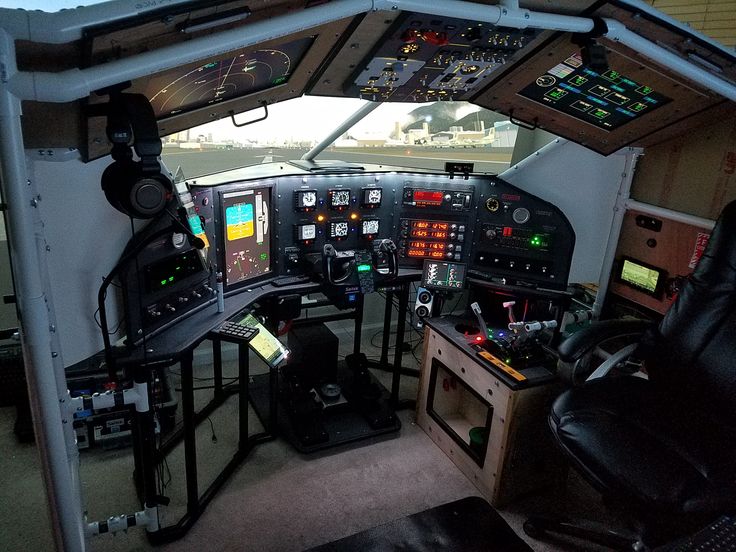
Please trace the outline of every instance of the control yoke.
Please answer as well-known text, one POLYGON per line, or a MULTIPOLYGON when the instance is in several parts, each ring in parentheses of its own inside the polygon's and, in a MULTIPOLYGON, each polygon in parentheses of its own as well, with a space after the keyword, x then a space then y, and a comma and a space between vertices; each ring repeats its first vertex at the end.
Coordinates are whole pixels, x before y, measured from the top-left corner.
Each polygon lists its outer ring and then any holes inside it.
POLYGON ((383 239, 374 253, 364 250, 351 250, 339 251, 330 243, 325 244, 323 250, 323 273, 327 282, 334 286, 359 285, 359 278, 362 272, 369 272, 373 279, 377 281, 385 281, 393 279, 398 275, 398 250, 393 241, 389 239, 383 239), (379 268, 385 262, 388 268, 379 268))

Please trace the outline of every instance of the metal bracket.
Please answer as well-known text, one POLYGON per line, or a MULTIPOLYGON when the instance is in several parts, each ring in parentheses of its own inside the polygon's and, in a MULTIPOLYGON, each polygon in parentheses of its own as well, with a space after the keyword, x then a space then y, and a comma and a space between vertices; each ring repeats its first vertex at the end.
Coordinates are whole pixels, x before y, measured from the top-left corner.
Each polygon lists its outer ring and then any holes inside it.
POLYGON ((264 110, 264 114, 262 117, 248 121, 244 123, 237 123, 235 120, 235 113, 232 109, 227 113, 230 115, 233 125, 238 128, 244 127, 257 122, 264 120, 268 117, 268 112, 267 103, 265 100, 260 102, 264 110))

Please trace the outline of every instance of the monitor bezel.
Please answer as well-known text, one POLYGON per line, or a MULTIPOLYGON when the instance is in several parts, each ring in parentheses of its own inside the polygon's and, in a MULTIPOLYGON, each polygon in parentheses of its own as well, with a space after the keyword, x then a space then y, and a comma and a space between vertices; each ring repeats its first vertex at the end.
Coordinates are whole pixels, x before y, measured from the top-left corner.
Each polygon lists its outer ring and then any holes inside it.
POLYGON ((250 181, 236 182, 220 185, 215 190, 216 203, 215 230, 217 242, 216 251, 217 271, 223 273, 223 288, 226 295, 232 294, 258 283, 277 277, 278 268, 275 256, 276 248, 276 237, 273 226, 274 214, 274 208, 273 204, 275 184, 274 180, 250 181), (268 190, 269 242, 268 250, 270 258, 269 271, 232 283, 228 283, 225 272, 226 262, 226 231, 224 202, 228 194, 243 192, 249 190, 268 190))

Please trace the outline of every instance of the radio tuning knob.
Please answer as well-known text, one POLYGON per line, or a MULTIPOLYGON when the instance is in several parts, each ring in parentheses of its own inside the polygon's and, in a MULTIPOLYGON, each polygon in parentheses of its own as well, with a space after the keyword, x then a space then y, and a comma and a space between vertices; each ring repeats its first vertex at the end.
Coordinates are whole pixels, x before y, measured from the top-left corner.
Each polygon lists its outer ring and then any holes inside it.
POLYGON ((197 291, 195 290, 191 292, 191 293, 193 297, 198 299, 202 297, 202 295, 197 291))
POLYGON ((496 237, 497 233, 496 231, 492 229, 488 229, 485 233, 486 237, 490 239, 494 239, 496 237))
POLYGON ((163 307, 170 312, 176 312, 176 308, 170 305, 171 304, 167 304, 163 307))
POLYGON ((450 193, 444 195, 444 200, 447 201, 451 201, 452 197, 450 193))

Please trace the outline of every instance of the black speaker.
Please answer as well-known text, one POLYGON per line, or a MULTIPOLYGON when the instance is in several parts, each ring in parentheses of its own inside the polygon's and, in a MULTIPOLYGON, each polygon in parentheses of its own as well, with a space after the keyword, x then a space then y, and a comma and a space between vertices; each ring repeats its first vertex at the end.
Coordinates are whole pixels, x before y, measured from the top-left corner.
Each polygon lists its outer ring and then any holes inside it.
POLYGON ((423 319, 431 317, 434 297, 431 291, 420 286, 417 290, 414 312, 417 317, 415 324, 417 328, 423 327, 423 319))
POLYGON ((161 153, 161 144, 154 112, 148 100, 144 95, 117 93, 112 96, 108 105, 107 134, 113 145, 111 153, 114 162, 103 171, 101 186, 109 203, 116 209, 129 216, 142 219, 152 218, 163 210, 172 196, 173 185, 170 179, 162 173, 158 158, 161 153), (138 162, 133 159, 133 149, 139 158, 138 162), (132 149, 128 144, 133 139, 132 149))

